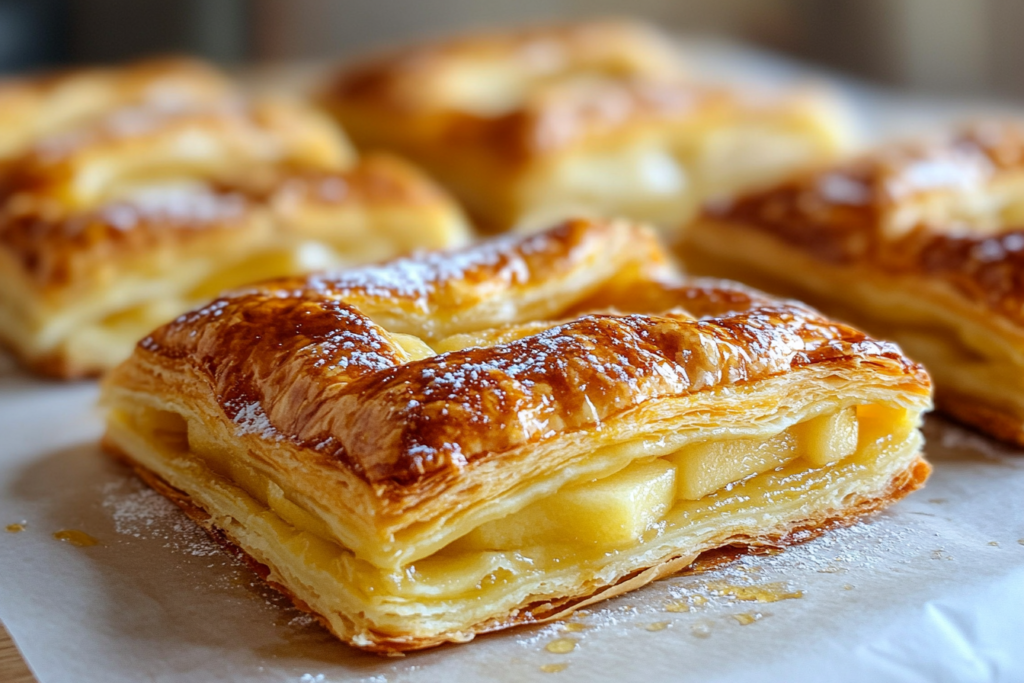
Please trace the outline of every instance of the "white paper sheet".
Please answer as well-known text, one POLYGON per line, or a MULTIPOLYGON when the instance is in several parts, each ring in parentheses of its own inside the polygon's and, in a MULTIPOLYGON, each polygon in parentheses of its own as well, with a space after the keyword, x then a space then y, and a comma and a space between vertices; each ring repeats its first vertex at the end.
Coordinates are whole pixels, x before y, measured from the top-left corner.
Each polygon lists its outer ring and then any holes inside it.
POLYGON ((0 526, 25 521, 23 533, 0 532, 0 615, 41 681, 371 681, 551 680, 781 680, 1024 680, 1024 456, 935 418, 927 423, 928 455, 937 469, 928 487, 872 521, 774 556, 745 558, 733 566, 695 576, 672 578, 608 603, 575 620, 589 628, 564 634, 562 625, 525 628, 395 660, 361 654, 337 642, 212 543, 176 509, 101 454, 95 444, 101 428, 92 383, 60 387, 15 375, 0 378, 0 431, 4 440, 0 471, 0 526), (763 604, 718 594, 714 586, 762 585, 781 581, 804 597, 763 604), (101 543, 80 549, 51 537, 63 529, 85 530, 101 543), (579 639, 575 651, 562 655, 547 653, 544 645, 563 635, 579 639), (541 665, 568 663, 562 673, 544 673, 541 665), (733 615, 763 615, 756 622, 742 626, 733 615), (684 613, 665 611, 673 605, 697 603, 684 613))
MULTIPOLYGON (((0 376, 0 616, 41 682, 192 681, 528 681, 532 680, 757 681, 959 681, 1024 680, 1024 455, 934 418, 927 422, 927 455, 937 469, 927 488, 869 522, 772 557, 749 557, 723 570, 666 580, 597 607, 572 621, 587 628, 567 633, 562 625, 519 629, 395 660, 362 654, 339 643, 259 582, 253 573, 221 551, 174 508, 100 453, 95 443, 102 429, 92 383, 65 385, 34 380, 9 369, 0 376), (732 587, 778 583, 804 597, 763 604, 721 594, 732 587), (86 531, 101 543, 80 549, 51 537, 64 528, 86 531), (576 638, 576 649, 567 655, 547 652, 544 646, 559 636, 576 638), (21 533, 2 532, 4 525, 25 522, 21 533), (562 672, 548 673, 541 666, 566 663, 562 672), (666 611, 681 602, 693 606, 689 612, 666 611), (761 616, 743 626, 736 615, 761 616)), ((902 104, 860 92, 857 100, 871 127, 898 131, 904 122, 940 115, 934 107, 902 104)), ((701 53, 712 62, 750 74, 754 66, 732 51, 701 53)), ((963 108, 943 109, 943 119, 963 108)), ((777 65, 766 78, 787 70, 777 65)))

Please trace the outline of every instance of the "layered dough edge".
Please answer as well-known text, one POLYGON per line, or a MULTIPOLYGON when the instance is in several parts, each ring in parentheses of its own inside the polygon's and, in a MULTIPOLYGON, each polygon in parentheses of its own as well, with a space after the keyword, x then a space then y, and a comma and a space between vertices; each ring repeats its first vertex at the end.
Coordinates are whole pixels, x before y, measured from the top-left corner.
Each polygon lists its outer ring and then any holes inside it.
POLYGON ((887 274, 862 263, 852 264, 828 263, 744 224, 705 217, 692 228, 683 246, 683 255, 694 274, 740 278, 750 285, 777 294, 801 299, 836 318, 898 343, 907 355, 926 366, 936 382, 936 408, 959 421, 1017 445, 1024 445, 1024 373, 1007 371, 1015 368, 1024 372, 1024 334, 1007 321, 963 297, 946 282, 917 274, 887 274))
MULTIPOLYGON (((797 413, 744 431, 735 427, 701 431, 721 438, 770 439, 800 423, 865 404, 889 407, 867 408, 867 418, 860 416, 857 451, 833 463, 814 468, 802 456, 745 477, 695 501, 675 498, 669 510, 628 547, 572 545, 548 553, 531 547, 512 551, 481 550, 465 543, 466 535, 425 558, 392 569, 372 565, 327 536, 330 532, 292 509, 297 491, 279 486, 270 504, 258 500, 228 474, 215 472, 208 458, 191 451, 187 437, 183 442, 152 428, 153 421, 131 417, 173 406, 152 395, 124 393, 115 398, 105 444, 109 451, 132 464, 145 480, 176 503, 219 540, 239 549, 268 581, 322 621, 339 638, 359 648, 388 654, 470 639, 475 635, 516 625, 561 618, 582 606, 618 595, 685 568, 702 553, 726 546, 754 549, 803 541, 890 504, 923 484, 930 468, 920 457, 920 403, 892 388, 865 387, 857 394, 800 406, 797 413)), ((634 465, 662 460, 633 453, 609 478, 634 465)), ((709 440, 693 435, 692 443, 709 440)))

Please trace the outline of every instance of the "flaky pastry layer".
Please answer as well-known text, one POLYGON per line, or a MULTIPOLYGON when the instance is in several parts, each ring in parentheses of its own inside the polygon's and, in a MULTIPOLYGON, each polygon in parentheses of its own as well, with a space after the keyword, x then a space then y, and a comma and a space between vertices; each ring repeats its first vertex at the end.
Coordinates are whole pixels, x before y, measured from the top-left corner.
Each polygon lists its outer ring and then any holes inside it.
POLYGON ((594 22, 465 37, 400 50, 344 68, 325 86, 321 100, 362 148, 390 148, 418 162, 452 189, 485 230, 538 229, 567 216, 627 216, 673 230, 684 224, 704 199, 768 182, 808 164, 833 157, 848 142, 844 124, 835 102, 818 92, 769 93, 701 85, 684 76, 685 68, 666 40, 647 27, 621 22, 594 22))
POLYGON ((444 192, 407 163, 382 153, 357 157, 342 134, 330 121, 305 105, 274 99, 246 100, 230 89, 211 101, 173 100, 112 109, 71 127, 38 137, 0 164, 0 338, 28 365, 43 373, 64 377, 98 374, 125 359, 138 339, 159 324, 209 300, 221 290, 261 279, 301 273, 317 268, 382 260, 420 248, 436 248, 465 243, 469 231, 459 209, 444 192))
MULTIPOLYGON (((576 610, 638 588, 687 568, 703 554, 721 549, 753 551, 799 544, 837 527, 846 526, 901 499, 923 485, 931 469, 918 454, 920 439, 915 437, 892 452, 881 468, 851 485, 849 472, 831 475, 839 482, 818 496, 807 496, 800 507, 783 510, 740 504, 732 514, 688 532, 667 533, 640 546, 601 558, 584 548, 582 562, 576 563, 580 550, 567 549, 560 557, 529 548, 525 553, 452 553, 429 558, 422 570, 416 564, 389 575, 366 566, 291 525, 244 494, 212 503, 204 491, 209 484, 183 479, 158 458, 145 463, 150 452, 140 441, 111 431, 104 442, 108 450, 132 466, 143 480, 175 503, 220 542, 241 553, 266 581, 292 599, 296 606, 311 613, 337 637, 361 649, 391 655, 450 642, 467 642, 476 635, 516 626, 565 618, 576 610), (447 567, 464 592, 438 590, 438 573, 443 577, 447 567), (760 524, 750 525, 750 517, 763 516, 760 524), (202 493, 189 495, 190 484, 202 493), (426 569, 428 580, 416 582, 426 569), (167 482, 176 480, 184 491, 167 482)), ((734 491, 733 501, 758 492, 756 477, 734 491)), ((800 471, 792 467, 777 474, 778 479, 800 477, 800 471)), ((712 504, 730 506, 729 497, 715 496, 712 504)), ((676 517, 695 517, 693 509, 676 511, 676 517)), ((858 461, 853 468, 867 469, 858 461)))
POLYGON ((457 252, 426 254, 362 269, 271 282, 229 294, 151 333, 105 382, 103 398, 110 411, 106 444, 200 520, 267 568, 271 580, 321 617, 340 638, 362 648, 388 652, 469 639, 475 633, 558 616, 681 568, 713 547, 788 542, 886 505, 921 484, 928 471, 918 456, 920 413, 930 405, 929 378, 892 345, 875 341, 808 308, 721 281, 671 279, 664 251, 650 232, 627 223, 576 220, 531 237, 505 238, 457 252), (596 504, 621 518, 621 530, 592 529, 570 543, 538 535, 533 519, 553 504, 579 511, 596 504))
POLYGON ((984 122, 930 141, 885 147, 863 158, 710 208, 691 233, 683 250, 696 273, 736 277, 776 293, 800 297, 825 311, 899 343, 914 358, 925 363, 936 379, 939 409, 1002 439, 1024 444, 1024 386, 1019 379, 1024 368, 1024 234, 1018 228, 1024 205, 1024 127, 1010 122, 984 122))
POLYGON ((234 90, 223 74, 201 62, 182 58, 147 60, 116 68, 96 68, 78 69, 26 78, 17 78, 0 81, 0 159, 13 156, 41 137, 65 131, 118 108, 140 106, 170 109, 213 103, 221 100, 234 90))

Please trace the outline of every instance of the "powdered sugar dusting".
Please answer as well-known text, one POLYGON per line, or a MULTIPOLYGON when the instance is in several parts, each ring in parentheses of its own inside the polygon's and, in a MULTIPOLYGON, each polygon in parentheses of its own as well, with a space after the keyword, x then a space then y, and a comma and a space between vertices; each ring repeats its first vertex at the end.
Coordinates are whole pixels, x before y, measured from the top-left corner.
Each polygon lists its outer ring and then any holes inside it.
POLYGON ((257 435, 264 439, 280 440, 283 438, 272 425, 261 404, 256 401, 247 401, 235 404, 229 403, 225 405, 228 413, 234 413, 233 422, 236 426, 236 436, 242 436, 253 434, 257 435))
POLYGON ((976 150, 946 149, 936 148, 923 158, 908 161, 899 174, 888 180, 886 189, 895 199, 916 193, 942 189, 953 189, 959 191, 965 191, 978 187, 992 177, 994 166, 983 154, 976 150))
POLYGON ((132 194, 129 198, 105 206, 97 211, 99 220, 119 230, 126 231, 146 224, 159 223, 172 223, 178 226, 198 228, 216 224, 221 225, 238 219, 245 213, 246 203, 243 197, 237 194, 218 194, 204 188, 184 187, 152 187, 132 194))
POLYGON ((331 291, 341 296, 354 293, 383 298, 398 297, 415 300, 426 300, 444 286, 458 286, 479 271, 494 269, 496 277, 512 284, 525 284, 530 278, 530 269, 523 256, 537 253, 550 247, 542 235, 524 239, 520 236, 507 236, 491 240, 463 250, 426 252, 380 265, 358 268, 338 273, 329 273, 309 278, 310 287, 331 291))
MULTIPOLYGON (((584 644, 587 638, 606 630, 619 631, 625 626, 645 626, 655 622, 665 622, 697 637, 706 637, 713 629, 734 626, 737 613, 753 613, 755 620, 792 609, 799 600, 788 599, 766 605, 742 596, 742 591, 730 588, 755 588, 770 584, 814 598, 824 585, 838 594, 852 590, 869 578, 900 573, 918 562, 934 562, 933 537, 912 523, 884 514, 873 521, 831 531, 819 538, 771 555, 744 555, 730 564, 707 571, 683 574, 657 582, 639 590, 574 614, 570 621, 581 625, 569 628, 584 644)), ((556 622, 524 633, 515 641, 522 647, 535 650, 552 639, 564 636, 567 622, 556 622)))
POLYGON ((245 121, 246 108, 240 100, 224 99, 215 106, 207 105, 198 108, 192 102, 166 103, 162 106, 143 105, 122 107, 114 110, 91 126, 76 128, 46 137, 36 143, 32 151, 45 163, 60 163, 73 154, 90 146, 110 141, 117 142, 180 129, 203 119, 231 121, 237 125, 245 121))
POLYGON ((181 512, 175 505, 158 493, 134 479, 127 479, 107 483, 101 488, 102 506, 111 515, 117 533, 139 539, 157 539, 163 541, 165 547, 197 557, 226 556, 215 542, 181 512))

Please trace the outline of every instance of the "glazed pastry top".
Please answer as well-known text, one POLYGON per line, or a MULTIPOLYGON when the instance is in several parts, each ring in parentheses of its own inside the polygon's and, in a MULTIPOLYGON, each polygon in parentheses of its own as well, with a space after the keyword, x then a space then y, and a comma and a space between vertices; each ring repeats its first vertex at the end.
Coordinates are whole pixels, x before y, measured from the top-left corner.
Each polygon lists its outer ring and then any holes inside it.
POLYGON ((822 260, 903 275, 931 277, 948 284, 963 295, 1020 326, 1024 321, 1024 125, 992 121, 977 124, 935 139, 885 147, 844 164, 805 175, 774 188, 710 206, 705 214, 712 219, 738 223, 771 235, 822 260))
POLYGON ((830 364, 844 372, 883 375, 909 392, 928 396, 928 376, 891 344, 875 341, 800 304, 776 300, 733 284, 717 281, 666 281, 663 250, 649 232, 625 223, 575 221, 528 238, 506 238, 455 252, 425 255, 342 273, 276 281, 232 293, 163 327, 139 343, 135 356, 155 362, 184 363, 209 383, 225 414, 245 433, 296 442, 338 462, 369 483, 409 486, 431 477, 459 478, 473 460, 554 436, 596 429, 605 421, 646 402, 721 391, 816 364, 830 364))

